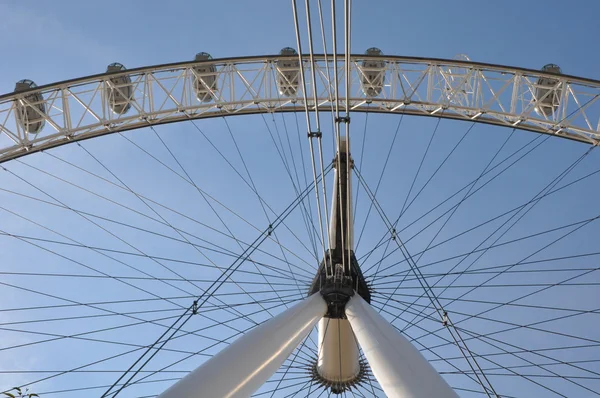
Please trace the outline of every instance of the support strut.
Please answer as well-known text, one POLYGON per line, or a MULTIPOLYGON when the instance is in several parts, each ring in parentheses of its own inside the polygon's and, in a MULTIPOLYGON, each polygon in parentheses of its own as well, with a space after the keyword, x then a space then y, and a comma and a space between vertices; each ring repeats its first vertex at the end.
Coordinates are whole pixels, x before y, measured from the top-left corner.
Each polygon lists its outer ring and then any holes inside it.
POLYGON ((293 351, 310 332, 315 325, 325 313, 327 309, 325 302, 320 294, 315 294, 264 323, 256 327, 223 350, 162 393, 158 398, 245 398, 250 396, 266 382, 280 367, 293 351))
POLYGON ((363 299, 358 295, 354 295, 346 306, 345 312, 354 333, 363 351, 376 378, 386 394, 390 398, 421 398, 425 397, 446 398, 458 398, 458 396, 446 382, 421 354, 406 338, 363 299))

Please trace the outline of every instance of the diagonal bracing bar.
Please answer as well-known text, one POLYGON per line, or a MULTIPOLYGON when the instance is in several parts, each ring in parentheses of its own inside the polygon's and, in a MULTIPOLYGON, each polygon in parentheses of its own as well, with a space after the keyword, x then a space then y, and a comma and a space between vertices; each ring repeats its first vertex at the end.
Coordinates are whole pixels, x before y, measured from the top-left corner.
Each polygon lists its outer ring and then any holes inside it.
POLYGON ((446 382, 413 345, 388 322, 359 295, 355 294, 346 305, 345 312, 360 345, 376 378, 389 398, 420 398, 425 397, 448 398, 458 398, 458 396, 446 382))
POLYGON ((258 389, 274 374, 293 351, 310 332, 327 310, 327 306, 320 294, 314 294, 291 308, 253 329, 162 393, 158 398, 236 398, 249 397, 258 389))

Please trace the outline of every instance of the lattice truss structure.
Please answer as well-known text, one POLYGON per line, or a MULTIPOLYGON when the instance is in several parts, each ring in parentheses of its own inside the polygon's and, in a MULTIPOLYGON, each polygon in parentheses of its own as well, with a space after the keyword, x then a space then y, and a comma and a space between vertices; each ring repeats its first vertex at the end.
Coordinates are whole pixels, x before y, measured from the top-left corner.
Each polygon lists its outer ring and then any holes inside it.
MULTIPOLYGON (((69 142, 151 125, 226 115, 296 111, 304 107, 302 88, 299 84, 299 56, 276 55, 269 56, 197 61, 116 71, 23 90, 0 97, 0 162, 69 142)), ((349 101, 350 111, 362 111, 436 116, 494 124, 561 136, 595 145, 600 141, 600 81, 545 72, 464 61, 386 56, 351 55, 349 101)), ((307 78, 308 109, 328 111, 334 108, 332 55, 317 55, 312 58, 303 55, 302 62, 308 77, 315 67, 316 83, 307 78)), ((338 80, 345 81, 345 67, 342 56, 338 56, 338 80)), ((347 105, 344 84, 340 84, 339 104, 342 110, 347 105)))

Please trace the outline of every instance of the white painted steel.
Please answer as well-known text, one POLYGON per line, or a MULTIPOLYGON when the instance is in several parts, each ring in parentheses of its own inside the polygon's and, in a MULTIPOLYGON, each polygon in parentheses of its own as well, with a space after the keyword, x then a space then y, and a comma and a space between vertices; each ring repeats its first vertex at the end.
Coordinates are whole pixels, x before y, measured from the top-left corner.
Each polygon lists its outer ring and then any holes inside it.
POLYGON ((359 360, 360 356, 358 346, 352 330, 348 320, 342 319, 338 319, 322 318, 318 324, 319 337, 318 339, 319 349, 317 367, 317 371, 322 378, 328 381, 335 382, 345 382, 354 380, 360 371, 360 365, 359 360))
MULTIPOLYGON (((349 226, 344 225, 340 226, 337 225, 337 219, 336 215, 341 204, 338 195, 342 183, 346 188, 347 197, 340 199, 346 202, 346 209, 352 209, 352 167, 348 168, 342 166, 343 170, 340 172, 337 162, 334 162, 333 192, 331 198, 331 202, 329 236, 329 248, 332 250, 336 249, 338 239, 337 234, 338 230, 345 230, 345 234, 342 239, 345 245, 344 250, 349 248, 354 249, 354 233, 353 212, 350 211, 343 215, 344 221, 349 219, 349 226), (342 174, 340 182, 340 173, 342 174)), ((345 137, 340 137, 339 151, 344 153, 348 150, 347 142, 345 137)))
POLYGON ((459 397, 414 346, 396 329, 388 322, 361 297, 355 294, 346 306, 346 314, 358 341, 365 355, 376 378, 389 398, 422 398, 426 397, 445 398, 457 398, 459 397))
POLYGON ((286 359, 307 335, 318 321, 326 312, 327 306, 321 295, 317 293, 307 298, 298 304, 253 329, 162 393, 158 398, 234 398, 249 397, 269 379, 280 367, 286 359))
POLYGON ((305 102, 309 109, 327 111, 336 108, 372 112, 432 116, 493 124, 555 135, 593 144, 600 142, 600 81, 519 68, 456 60, 391 56, 376 57, 362 54, 350 56, 349 93, 341 92, 336 102, 331 96, 328 70, 339 70, 345 80, 344 56, 338 56, 337 69, 332 63, 332 55, 314 55, 314 70, 307 55, 302 70, 316 76, 316 83, 308 82, 305 94, 300 86, 294 96, 281 96, 277 81, 282 72, 277 65, 284 61, 295 61, 297 57, 278 55, 221 59, 143 67, 115 73, 101 74, 42 86, 25 91, 0 96, 0 162, 71 142, 121 131, 186 120, 233 115, 279 112, 295 112, 304 110, 305 102), (131 78, 133 92, 128 113, 114 114, 109 107, 110 81, 123 76, 131 78), (18 107, 41 105, 31 102, 38 92, 44 99, 45 112, 35 112, 46 126, 35 134, 27 133, 18 122, 18 107), (375 96, 365 95, 363 84, 365 73, 362 66, 365 61, 375 61, 384 63, 382 91, 375 96), (194 84, 198 79, 197 69, 215 70, 215 85, 206 102, 198 101, 194 91, 194 84), (537 114, 535 108, 550 96, 560 100, 552 112, 537 114), (460 69, 461 80, 454 75, 460 69), (546 97, 538 98, 541 92, 546 97))

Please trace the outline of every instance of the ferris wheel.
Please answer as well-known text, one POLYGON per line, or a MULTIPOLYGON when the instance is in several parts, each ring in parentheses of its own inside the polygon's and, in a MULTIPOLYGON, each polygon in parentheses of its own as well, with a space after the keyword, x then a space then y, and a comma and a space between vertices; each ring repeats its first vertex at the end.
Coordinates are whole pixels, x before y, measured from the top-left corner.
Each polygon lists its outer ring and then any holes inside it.
POLYGON ((600 271, 596 241, 599 214, 594 202, 600 170, 596 147, 600 141, 600 81, 565 74, 557 64, 547 64, 538 70, 476 62, 463 55, 450 59, 393 56, 374 46, 354 55, 351 51, 351 1, 332 1, 328 10, 318 1, 291 2, 296 41, 273 55, 217 58, 201 51, 188 61, 127 69, 122 63, 110 63, 104 73, 39 86, 30 78, 18 81, 13 92, 0 96, 0 292, 0 395, 37 394, 41 397, 312 397, 591 397, 600 395, 600 308, 600 271), (314 51, 322 39, 323 53, 314 51))

